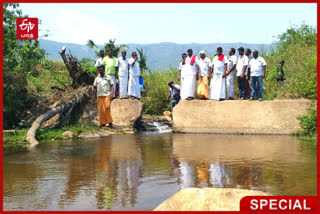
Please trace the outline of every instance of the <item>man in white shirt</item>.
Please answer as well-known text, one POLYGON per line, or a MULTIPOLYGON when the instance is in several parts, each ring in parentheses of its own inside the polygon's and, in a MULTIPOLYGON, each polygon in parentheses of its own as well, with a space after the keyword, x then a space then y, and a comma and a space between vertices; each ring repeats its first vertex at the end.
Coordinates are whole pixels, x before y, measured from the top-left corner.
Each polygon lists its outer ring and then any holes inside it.
POLYGON ((140 100, 140 88, 139 81, 140 71, 140 67, 138 61, 137 53, 133 51, 132 56, 128 61, 129 67, 129 78, 128 91, 128 95, 131 96, 132 99, 136 99, 140 100))
POLYGON ((196 55, 193 55, 193 51, 192 49, 188 49, 187 53, 187 57, 182 61, 182 64, 183 68, 181 72, 181 99, 191 100, 194 99, 195 86, 196 78, 199 72, 199 66, 198 59, 196 55))
POLYGON ((239 95, 240 99, 244 100, 246 97, 246 79, 248 62, 248 58, 244 53, 244 49, 243 47, 239 47, 238 50, 239 55, 236 67, 237 71, 237 76, 239 88, 239 95))
POLYGON ((181 73, 183 69, 184 65, 182 65, 183 60, 186 58, 186 53, 183 53, 182 56, 182 60, 179 64, 179 68, 178 79, 179 82, 181 79, 181 73))
POLYGON ((100 53, 100 58, 96 60, 95 66, 97 69, 97 76, 99 76, 99 72, 98 67, 100 67, 102 65, 102 61, 105 55, 104 50, 100 50, 99 55, 100 53))
POLYGON ((257 85, 258 95, 259 101, 262 101, 263 83, 263 78, 265 78, 266 67, 267 65, 263 57, 258 56, 258 52, 255 48, 253 51, 253 57, 250 61, 251 73, 250 83, 251 91, 251 96, 250 100, 253 100, 255 96, 256 89, 256 85, 257 85))
POLYGON ((213 76, 210 83, 210 99, 218 100, 224 100, 225 98, 225 79, 227 68, 227 58, 226 56, 222 54, 224 50, 220 47, 218 47, 217 50, 217 54, 213 59, 212 64, 213 76))
POLYGON ((112 123, 111 110, 110 108, 112 99, 113 99, 113 84, 112 80, 110 76, 105 74, 105 67, 102 65, 98 67, 99 72, 99 76, 95 78, 95 80, 93 84, 94 88, 94 101, 97 96, 97 102, 99 117, 99 122, 100 126, 104 126, 109 123, 109 127, 112 127, 112 123))
POLYGON ((199 95, 200 99, 209 99, 209 89, 208 82, 210 71, 211 65, 211 61, 207 56, 206 58, 206 53, 203 49, 201 52, 200 50, 199 68, 199 81, 198 85, 197 94, 199 95))
POLYGON ((227 97, 228 100, 232 100, 234 99, 235 91, 235 71, 234 73, 236 66, 237 62, 237 58, 235 55, 235 51, 237 51, 233 48, 232 47, 229 51, 229 56, 230 56, 227 62, 228 62, 227 65, 226 79, 227 97))
POLYGON ((121 52, 122 56, 117 59, 116 64, 116 76, 118 76, 119 80, 119 91, 120 99, 125 98, 127 98, 128 80, 129 70, 128 61, 126 58, 126 51, 124 50, 122 51, 121 52))

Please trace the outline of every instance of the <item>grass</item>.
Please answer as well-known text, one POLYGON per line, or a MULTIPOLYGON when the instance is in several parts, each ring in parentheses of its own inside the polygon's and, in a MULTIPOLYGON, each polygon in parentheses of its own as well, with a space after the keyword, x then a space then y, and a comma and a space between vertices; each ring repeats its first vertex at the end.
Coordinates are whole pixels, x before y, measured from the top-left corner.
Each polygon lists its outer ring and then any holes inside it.
MULTIPOLYGON (((74 133, 74 137, 78 137, 82 132, 94 130, 100 130, 100 128, 96 126, 87 126, 76 125, 72 126, 68 126, 60 128, 48 129, 39 129, 36 137, 39 142, 40 143, 49 140, 63 139, 63 132, 67 131, 71 131, 74 133)), ((27 134, 28 129, 18 129, 13 132, 4 132, 3 135, 3 148, 5 153, 17 152, 22 151, 26 151, 27 149, 26 132, 27 134)))

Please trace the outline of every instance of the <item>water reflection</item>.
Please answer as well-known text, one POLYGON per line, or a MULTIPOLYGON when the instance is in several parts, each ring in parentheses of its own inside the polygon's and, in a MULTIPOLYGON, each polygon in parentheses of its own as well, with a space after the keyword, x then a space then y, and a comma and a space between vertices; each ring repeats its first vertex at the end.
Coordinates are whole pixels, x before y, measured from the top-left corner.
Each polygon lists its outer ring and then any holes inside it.
POLYGON ((191 187, 240 188, 261 190, 276 195, 316 195, 316 150, 315 146, 300 143, 297 138, 290 136, 253 136, 168 134, 159 136, 129 135, 112 136, 102 139, 83 141, 67 141, 54 143, 42 144, 36 151, 23 154, 12 154, 4 157, 4 210, 152 210, 160 203, 180 189, 191 187))

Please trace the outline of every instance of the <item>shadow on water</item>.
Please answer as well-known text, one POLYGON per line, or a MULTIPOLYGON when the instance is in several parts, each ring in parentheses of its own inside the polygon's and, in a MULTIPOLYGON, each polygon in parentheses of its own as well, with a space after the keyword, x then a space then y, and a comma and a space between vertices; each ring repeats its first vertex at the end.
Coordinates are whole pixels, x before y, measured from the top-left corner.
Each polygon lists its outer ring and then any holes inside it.
POLYGON ((195 187, 237 188, 261 190, 276 195, 316 195, 316 145, 305 142, 299 142, 298 138, 291 136, 215 135, 178 134, 148 135, 116 135, 101 139, 81 140, 53 142, 42 144, 34 151, 22 154, 13 154, 4 156, 3 170, 4 194, 4 210, 152 210, 163 201, 182 188, 195 187))

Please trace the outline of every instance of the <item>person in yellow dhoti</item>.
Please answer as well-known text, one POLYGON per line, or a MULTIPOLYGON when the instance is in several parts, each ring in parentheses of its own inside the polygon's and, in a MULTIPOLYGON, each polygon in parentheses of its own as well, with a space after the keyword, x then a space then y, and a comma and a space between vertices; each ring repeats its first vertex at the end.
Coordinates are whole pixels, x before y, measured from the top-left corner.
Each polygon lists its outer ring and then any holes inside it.
POLYGON ((207 56, 206 58, 206 53, 203 49, 201 52, 200 50, 200 58, 198 62, 199 64, 199 82, 197 90, 197 94, 199 95, 200 99, 209 99, 209 87, 208 82, 211 65, 211 61, 207 56))
POLYGON ((93 84, 94 88, 94 98, 97 97, 97 104, 99 116, 99 124, 100 126, 104 126, 109 123, 109 127, 112 127, 112 121, 110 105, 113 98, 113 83, 111 78, 110 75, 105 75, 105 67, 102 65, 98 67, 99 72, 99 76, 97 77, 96 78, 93 84))

